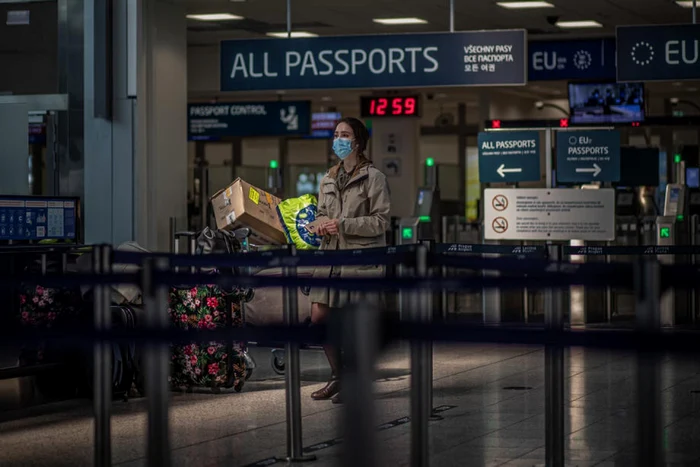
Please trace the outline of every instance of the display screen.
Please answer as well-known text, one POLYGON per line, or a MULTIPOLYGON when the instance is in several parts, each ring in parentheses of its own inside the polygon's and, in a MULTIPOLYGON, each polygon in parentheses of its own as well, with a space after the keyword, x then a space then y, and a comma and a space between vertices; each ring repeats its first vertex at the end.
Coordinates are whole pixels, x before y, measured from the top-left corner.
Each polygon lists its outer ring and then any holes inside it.
POLYGON ((0 196, 0 240, 44 240, 48 239, 75 240, 77 235, 78 200, 71 198, 58 198, 7 196, 0 196))
POLYGON ((679 202, 680 196, 681 191, 680 188, 675 188, 675 187, 668 190, 670 191, 669 196, 669 202, 674 203, 675 203, 679 202))
POLYGON ((623 146, 620 151, 620 181, 613 183, 613 186, 622 187, 657 186, 660 184, 660 174, 661 170, 659 162, 659 148, 647 148, 623 146))
POLYGON ((342 117, 339 112, 313 112, 311 118, 311 133, 304 138, 311 139, 329 139, 333 138, 334 132, 338 122, 342 117))
POLYGON ((632 206, 634 201, 634 193, 629 193, 625 192, 623 193, 619 193, 617 198, 617 202, 618 206, 625 207, 632 206))
POLYGON ((611 124, 620 123, 641 122, 645 119, 644 92, 644 85, 640 83, 569 83, 569 93, 570 119, 573 124, 596 124, 607 123, 611 124))
POLYGON ((700 168, 694 167, 686 168, 686 185, 690 188, 700 188, 700 168))
POLYGON ((420 96, 416 95, 410 96, 365 96, 361 97, 361 118, 380 117, 393 117, 412 116, 421 117, 420 100, 420 96))
POLYGON ((418 217, 430 216, 431 212, 432 202, 433 198, 433 194, 432 190, 426 189, 422 189, 418 191, 415 209, 415 216, 418 217))

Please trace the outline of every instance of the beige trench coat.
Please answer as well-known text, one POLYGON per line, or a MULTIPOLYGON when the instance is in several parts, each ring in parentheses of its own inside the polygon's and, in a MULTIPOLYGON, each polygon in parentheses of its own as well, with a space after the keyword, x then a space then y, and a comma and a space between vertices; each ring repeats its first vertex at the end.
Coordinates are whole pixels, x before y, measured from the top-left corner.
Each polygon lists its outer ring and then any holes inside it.
MULTIPOLYGON (((343 190, 339 190, 335 180, 327 175, 321 180, 317 215, 339 220, 339 235, 329 235, 324 237, 320 249, 324 250, 373 248, 386 246, 386 234, 390 220, 390 192, 385 175, 370 164, 360 168, 354 176, 346 184, 343 190)), ((332 307, 343 307, 348 301, 353 302, 375 298, 360 291, 353 291, 349 294, 339 290, 312 289, 310 297, 312 303, 326 304, 332 307)), ((333 268, 333 277, 345 278, 350 277, 383 277, 385 273, 384 266, 338 266, 333 268)), ((314 271, 314 278, 327 278, 331 276, 331 267, 320 267, 314 271)))

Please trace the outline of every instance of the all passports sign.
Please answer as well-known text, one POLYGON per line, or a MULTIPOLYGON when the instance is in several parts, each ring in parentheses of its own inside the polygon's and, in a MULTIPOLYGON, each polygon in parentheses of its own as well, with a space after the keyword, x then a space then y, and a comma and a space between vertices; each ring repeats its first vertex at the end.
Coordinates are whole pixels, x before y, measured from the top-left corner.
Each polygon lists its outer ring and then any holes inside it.
POLYGON ((479 164, 479 178, 481 183, 496 183, 500 182, 511 183, 540 180, 540 137, 537 131, 502 132, 483 132, 478 134, 479 164))
POLYGON ((222 91, 246 91, 294 89, 364 88, 386 88, 444 86, 526 85, 526 32, 522 30, 497 30, 450 33, 344 36, 295 39, 232 40, 222 41, 220 49, 220 86, 222 91))
POLYGON ((557 136, 557 181, 567 183, 585 183, 593 181, 616 182, 620 180, 620 134, 616 131, 558 131, 557 136))

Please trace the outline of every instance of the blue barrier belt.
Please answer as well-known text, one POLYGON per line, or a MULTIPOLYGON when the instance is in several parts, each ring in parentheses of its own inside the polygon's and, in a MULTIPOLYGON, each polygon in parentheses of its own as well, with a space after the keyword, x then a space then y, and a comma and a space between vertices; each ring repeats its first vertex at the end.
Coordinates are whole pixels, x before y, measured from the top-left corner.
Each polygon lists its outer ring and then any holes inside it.
MULTIPOLYGON (((524 287, 536 289, 552 287, 567 287, 573 285, 632 287, 632 274, 620 274, 616 269, 609 269, 606 274, 599 271, 586 271, 585 265, 571 265, 552 262, 552 269, 544 273, 517 277, 510 276, 492 277, 473 276, 438 279, 358 277, 345 277, 341 279, 327 278, 301 278, 261 276, 245 276, 221 273, 217 274, 161 272, 154 273, 153 284, 167 286, 195 286, 205 284, 219 285, 223 287, 257 288, 276 287, 315 287, 348 290, 377 291, 405 289, 419 289, 476 290, 483 288, 499 288, 503 289, 524 287), (573 269, 562 269, 563 266, 578 266, 573 269)), ((30 285, 41 285, 45 287, 73 287, 115 284, 140 284, 141 276, 137 274, 54 274, 24 274, 9 276, 0 276, 0 288, 5 288, 30 285)))
POLYGON ((578 274, 607 274, 611 275, 622 274, 632 274, 634 265, 627 263, 559 263, 538 259, 494 258, 484 258, 473 256, 436 255, 431 258, 433 265, 443 266, 454 268, 481 270, 489 270, 531 275, 542 275, 559 273, 578 274))
POLYGON ((663 254, 678 255, 685 255, 700 254, 700 246, 648 246, 641 245, 637 246, 563 246, 563 254, 568 255, 589 255, 593 256, 612 255, 659 255, 663 254))
MULTIPOLYGON (((386 320, 383 327, 387 339, 409 339, 448 342, 509 344, 514 345, 558 345, 616 349, 659 350, 700 353, 700 342, 697 338, 697 333, 680 331, 656 333, 646 333, 635 331, 586 330, 582 331, 556 331, 539 328, 499 326, 495 327, 455 323, 426 323, 398 322, 386 320)), ((182 330, 172 327, 167 329, 139 328, 113 328, 107 331, 97 331, 92 328, 7 328, 0 329, 0 338, 5 342, 16 342, 20 343, 48 341, 63 342, 78 346, 90 346, 94 340, 106 340, 152 343, 158 341, 177 343, 223 341, 229 340, 280 343, 289 341, 304 344, 320 344, 326 342, 326 325, 309 327, 301 325, 292 327, 280 325, 268 325, 263 327, 231 328, 218 328, 214 330, 182 330)))
POLYGON ((512 245, 471 244, 446 244, 434 244, 433 251, 438 254, 457 254, 461 253, 472 254, 493 254, 512 255, 520 257, 534 257, 545 258, 547 255, 547 250, 545 246, 539 245, 530 245, 526 246, 512 245))
POLYGON ((140 265, 148 258, 162 258, 167 259, 171 267, 214 267, 222 269, 239 267, 264 268, 287 267, 322 267, 342 265, 347 266, 365 266, 411 264, 415 262, 415 256, 416 246, 412 245, 397 247, 344 250, 326 250, 298 251, 296 256, 291 256, 286 249, 272 250, 263 252, 232 254, 192 255, 182 255, 155 253, 145 253, 114 251, 112 258, 113 262, 119 264, 131 264, 140 265))

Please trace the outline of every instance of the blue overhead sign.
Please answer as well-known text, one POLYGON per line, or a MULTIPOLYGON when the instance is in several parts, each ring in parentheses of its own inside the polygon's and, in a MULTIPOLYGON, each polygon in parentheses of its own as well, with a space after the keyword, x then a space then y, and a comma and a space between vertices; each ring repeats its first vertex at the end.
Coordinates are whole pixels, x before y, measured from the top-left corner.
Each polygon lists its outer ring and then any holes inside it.
POLYGON ((596 39, 594 40, 557 41, 531 41, 528 45, 529 64, 528 81, 591 79, 589 80, 614 80, 616 76, 615 55, 615 39, 596 39))
POLYGON ((517 132, 505 131, 494 131, 492 132, 482 132, 478 134, 479 178, 481 183, 512 183, 530 181, 539 181, 541 177, 540 170, 540 134, 536 131, 521 131, 517 132))
POLYGON ((244 136, 283 136, 306 135, 310 133, 311 127, 311 101, 274 101, 270 102, 248 102, 232 103, 188 104, 188 140, 213 141, 227 137, 244 136))
POLYGON ((446 33, 363 35, 291 39, 229 40, 220 42, 220 91, 250 91, 292 89, 369 88, 385 88, 447 86, 526 85, 526 30, 501 30, 446 33))
POLYGON ((620 180, 620 134, 616 131, 601 130, 599 131, 559 131, 557 135, 557 181, 565 183, 586 183, 594 181, 615 182, 620 180))
POLYGON ((676 24, 659 26, 626 26, 617 28, 617 82, 644 81, 662 81, 695 80, 700 79, 700 24, 676 24))

